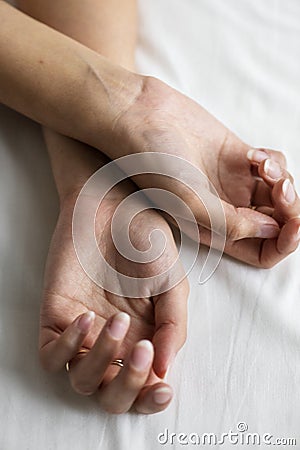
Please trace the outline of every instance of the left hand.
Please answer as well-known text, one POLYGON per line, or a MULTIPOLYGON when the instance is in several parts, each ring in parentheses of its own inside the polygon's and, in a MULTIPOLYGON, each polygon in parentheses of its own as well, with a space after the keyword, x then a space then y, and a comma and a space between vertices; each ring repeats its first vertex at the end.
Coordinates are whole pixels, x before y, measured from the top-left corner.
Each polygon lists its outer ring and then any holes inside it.
MULTIPOLYGON (((72 386, 78 392, 85 395, 96 393, 103 408, 109 412, 121 413, 130 409, 133 405, 138 412, 151 413, 165 409, 170 402, 172 395, 171 387, 162 380, 168 367, 185 340, 186 332, 186 305, 188 293, 188 285, 186 279, 168 291, 151 298, 151 292, 143 298, 137 299, 126 298, 111 294, 95 284, 86 274, 79 263, 74 250, 71 230, 72 216, 76 195, 64 201, 50 248, 47 264, 40 327, 40 356, 43 366, 50 371, 56 371, 64 367, 67 361, 72 360, 69 373, 72 386), (110 364, 115 357, 125 359, 125 365, 122 369, 110 364), (89 313, 81 320, 82 315, 92 310, 96 315, 94 320, 89 313), (89 353, 76 355, 81 348, 89 350, 89 353), (131 317, 130 326, 128 318, 119 312, 127 313, 131 317), (119 330, 117 334, 112 329, 119 330), (140 342, 145 339, 149 342, 140 342)), ((116 251, 110 237, 110 224, 115 208, 124 197, 127 189, 113 188, 97 212, 96 227, 97 237, 105 257, 119 272, 128 274, 133 279, 142 276, 151 276, 164 270, 177 256, 177 250, 172 233, 167 223, 159 214, 152 210, 142 212, 133 220, 130 231, 133 245, 141 249, 148 240, 149 234, 155 229, 160 229, 167 238, 166 248, 160 257, 152 263, 142 265, 125 260, 116 251)), ((99 271, 105 269, 99 265, 99 271)))

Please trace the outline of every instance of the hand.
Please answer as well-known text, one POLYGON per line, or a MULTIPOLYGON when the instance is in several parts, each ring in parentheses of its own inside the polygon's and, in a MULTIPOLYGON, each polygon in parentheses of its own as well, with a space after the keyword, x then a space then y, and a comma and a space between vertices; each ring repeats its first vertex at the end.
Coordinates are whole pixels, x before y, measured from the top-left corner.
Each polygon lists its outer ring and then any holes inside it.
MULTIPOLYGON (((222 202, 227 224, 227 241, 225 252, 238 259, 259 267, 271 267, 297 248, 299 240, 300 208, 297 193, 291 201, 285 201, 281 188, 285 179, 289 179, 293 183, 293 179, 286 169, 285 157, 281 152, 266 150, 263 158, 279 163, 280 174, 274 179, 266 175, 263 165, 255 169, 259 161, 254 160, 256 155, 261 158, 257 152, 251 152, 250 161, 247 157, 250 148, 199 105, 190 99, 155 78, 145 77, 143 90, 131 107, 116 121, 114 129, 116 134, 120 139, 117 153, 107 152, 112 159, 129 153, 150 152, 160 152, 182 157, 200 169, 215 188, 222 202), (265 214, 266 208, 272 207, 272 213, 265 214), (250 206, 258 208, 253 210, 250 206)), ((155 187, 171 191, 183 199, 193 212, 200 229, 201 243, 210 244, 210 223, 204 207, 194 195, 179 182, 174 181, 170 182, 169 178, 151 174, 138 176, 134 180, 141 187, 155 187)), ((208 190, 207 184, 202 184, 201 189, 208 190)), ((177 177, 180 178, 180 166, 177 177)))
POLYGON ((226 253, 259 267, 270 268, 297 249, 300 239, 300 200, 295 190, 293 178, 286 169, 286 163, 282 153, 268 150, 249 150, 248 157, 252 166, 253 174, 258 176, 256 182, 256 187, 253 196, 253 203, 257 207, 257 211, 270 215, 277 221, 280 227, 280 231, 278 237, 274 239, 251 239, 228 243, 225 249, 226 253))
MULTIPOLYGON (((171 387, 162 380, 168 367, 185 340, 186 330, 186 306, 188 287, 186 279, 170 290, 152 298, 150 291, 149 296, 138 299, 124 298, 107 292, 90 280, 79 263, 75 253, 72 238, 72 217, 75 200, 74 195, 64 200, 50 248, 47 264, 40 327, 40 356, 43 367, 51 371, 56 371, 64 367, 65 363, 70 360, 70 381, 76 391, 84 395, 96 394, 102 407, 111 413, 122 413, 134 406, 137 411, 143 413, 152 413, 166 409, 172 397, 171 387), (109 363, 117 357, 126 360, 123 369, 109 363), (80 349, 88 349, 89 353, 77 355, 80 349)), ((99 209, 96 220, 96 232, 100 247, 108 260, 114 264, 118 271, 136 278, 141 276, 141 265, 124 259, 115 250, 110 235, 110 224, 115 208, 132 189, 131 183, 126 182, 122 188, 113 188, 99 209)), ((171 231, 165 220, 153 210, 146 210, 138 215, 133 221, 130 231, 133 245, 139 248, 143 247, 153 229, 159 228, 167 238, 166 248, 162 255, 152 263, 143 266, 143 276, 150 276, 159 272, 171 261, 177 257, 177 251, 171 231)), ((99 271, 104 269, 99 265, 99 271)))

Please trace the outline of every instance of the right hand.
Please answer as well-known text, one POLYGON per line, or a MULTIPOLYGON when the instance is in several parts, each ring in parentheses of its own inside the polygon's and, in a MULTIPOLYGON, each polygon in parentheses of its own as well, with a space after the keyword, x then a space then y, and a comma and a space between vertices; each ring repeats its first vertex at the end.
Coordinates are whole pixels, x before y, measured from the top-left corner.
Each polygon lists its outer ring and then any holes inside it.
MULTIPOLYGON (((281 187, 285 179, 291 180, 293 189, 293 179, 286 169, 285 157, 281 152, 266 150, 264 158, 279 163, 279 176, 272 180, 264 171, 261 164, 258 174, 257 167, 261 161, 250 160, 246 157, 251 147, 243 142, 197 103, 155 78, 145 76, 143 87, 140 94, 126 112, 122 113, 115 122, 114 129, 118 142, 113 151, 107 151, 108 156, 113 159, 132 153, 148 152, 165 153, 183 158, 198 168, 214 186, 221 200, 225 215, 227 227, 225 252, 238 259, 258 267, 271 267, 297 248, 299 242, 300 208, 299 198, 296 193, 292 202, 288 203, 283 194, 281 187), (265 214, 262 207, 273 208, 274 216, 265 214), (254 211, 249 206, 258 207, 254 211), (283 219, 278 223, 278 215, 283 219)), ((170 191, 182 199, 191 209, 200 229, 203 243, 210 244, 210 223, 205 207, 191 191, 179 182, 163 176, 153 173, 136 177, 134 181, 142 188, 159 188, 170 191)), ((208 191, 208 184, 199 180, 200 189, 208 191)), ((168 173, 168 167, 159 167, 163 172, 168 173)), ((180 164, 178 164, 178 179, 180 179, 180 164)))

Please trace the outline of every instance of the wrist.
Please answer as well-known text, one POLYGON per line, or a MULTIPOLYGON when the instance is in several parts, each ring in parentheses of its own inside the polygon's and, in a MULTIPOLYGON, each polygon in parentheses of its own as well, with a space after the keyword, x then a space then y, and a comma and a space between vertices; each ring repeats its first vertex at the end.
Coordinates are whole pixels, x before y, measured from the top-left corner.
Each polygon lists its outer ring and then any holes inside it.
POLYGON ((50 159, 53 174, 59 198, 60 205, 64 204, 66 199, 75 199, 85 183, 94 172, 108 162, 108 158, 100 152, 87 145, 80 142, 59 134, 48 128, 43 128, 43 132, 45 141, 50 159))
POLYGON ((118 131, 116 131, 116 124, 127 112, 140 96, 143 89, 145 77, 136 73, 127 70, 120 66, 112 64, 107 61, 107 64, 103 65, 103 59, 101 56, 101 67, 99 71, 97 65, 90 61, 86 61, 86 71, 88 72, 85 95, 87 94, 89 99, 89 116, 90 118, 87 122, 86 111, 82 111, 82 115, 80 122, 82 126, 81 130, 82 140, 93 147, 104 151, 113 160, 121 143, 119 137, 118 131))
MULTIPOLYGON (((80 142, 59 134, 44 127, 43 132, 50 159, 60 204, 60 210, 74 206, 78 195, 84 185, 95 172, 109 162, 109 159, 101 152, 87 145, 80 142)), ((107 204, 119 202, 132 193, 137 188, 130 180, 126 179, 114 187, 105 197, 105 203, 107 204)), ((107 182, 101 179, 100 182, 107 182)))

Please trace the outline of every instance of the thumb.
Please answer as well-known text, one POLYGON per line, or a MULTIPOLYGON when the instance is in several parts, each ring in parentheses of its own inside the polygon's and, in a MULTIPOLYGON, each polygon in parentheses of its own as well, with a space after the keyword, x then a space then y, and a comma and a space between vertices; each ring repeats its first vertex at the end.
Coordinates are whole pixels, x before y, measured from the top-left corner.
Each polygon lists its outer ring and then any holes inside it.
POLYGON ((247 238, 258 238, 267 239, 276 238, 280 231, 278 223, 271 217, 262 213, 249 208, 239 207, 235 207, 223 201, 223 205, 226 223, 226 236, 229 241, 235 241, 247 238))
POLYGON ((153 369, 158 377, 163 378, 179 350, 183 345, 186 339, 187 315, 187 301, 189 289, 187 279, 185 279, 179 284, 167 292, 161 294, 153 299, 155 307, 155 331, 153 341, 155 352, 154 356, 153 369))

